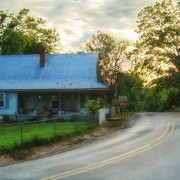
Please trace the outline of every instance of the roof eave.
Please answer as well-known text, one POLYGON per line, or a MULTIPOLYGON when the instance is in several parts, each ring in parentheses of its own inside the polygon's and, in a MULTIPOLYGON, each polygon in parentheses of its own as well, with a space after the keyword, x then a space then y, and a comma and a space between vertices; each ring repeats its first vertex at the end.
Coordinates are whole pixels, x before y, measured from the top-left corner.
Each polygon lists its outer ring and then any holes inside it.
POLYGON ((24 91, 28 92, 43 91, 47 91, 45 92, 50 91, 64 91, 68 92, 73 91, 107 91, 110 89, 106 88, 84 88, 80 89, 0 89, 0 92, 24 92, 24 91))

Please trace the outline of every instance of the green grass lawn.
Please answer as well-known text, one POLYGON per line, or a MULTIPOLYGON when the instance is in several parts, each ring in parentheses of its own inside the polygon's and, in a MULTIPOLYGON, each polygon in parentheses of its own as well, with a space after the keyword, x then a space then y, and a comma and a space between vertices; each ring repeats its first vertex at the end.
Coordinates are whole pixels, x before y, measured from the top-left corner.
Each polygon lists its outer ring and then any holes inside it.
POLYGON ((52 140, 53 137, 59 137, 59 139, 62 139, 73 135, 78 134, 85 132, 87 132, 96 126, 92 123, 80 122, 57 122, 55 126, 54 123, 46 123, 42 122, 44 123, 24 124, 22 126, 22 137, 21 134, 21 125, 7 125, 9 126, 0 125, 0 150, 4 148, 12 148, 16 145, 20 145, 21 143, 21 136, 23 142, 31 142, 32 138, 37 138, 43 140, 47 142, 52 140))

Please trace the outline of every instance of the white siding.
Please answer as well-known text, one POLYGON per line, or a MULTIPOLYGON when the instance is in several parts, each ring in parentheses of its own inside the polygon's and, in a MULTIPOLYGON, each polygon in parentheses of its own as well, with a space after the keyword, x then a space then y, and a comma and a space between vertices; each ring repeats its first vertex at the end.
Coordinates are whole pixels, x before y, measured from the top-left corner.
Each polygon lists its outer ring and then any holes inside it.
POLYGON ((17 93, 13 93, 15 92, 11 93, 7 93, 9 94, 9 104, 8 108, 0 108, 0 115, 15 115, 13 114, 17 113, 17 105, 18 97, 17 93))

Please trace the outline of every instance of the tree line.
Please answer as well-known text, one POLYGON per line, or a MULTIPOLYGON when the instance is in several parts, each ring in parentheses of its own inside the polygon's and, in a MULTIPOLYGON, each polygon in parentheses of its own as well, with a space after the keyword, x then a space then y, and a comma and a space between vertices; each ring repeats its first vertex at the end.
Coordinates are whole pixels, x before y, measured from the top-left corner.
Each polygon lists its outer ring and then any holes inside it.
MULTIPOLYGON (((117 92, 116 96, 126 95, 128 98, 127 104, 130 111, 163 111, 171 109, 174 106, 179 106, 180 98, 180 25, 180 2, 178 1, 177 3, 172 0, 162 0, 146 7, 139 12, 137 19, 137 26, 136 31, 140 38, 134 43, 125 39, 121 40, 110 34, 102 32, 98 32, 80 46, 80 52, 77 53, 95 52, 99 53, 98 80, 109 85, 110 90, 108 95, 109 99, 109 104, 115 98, 114 94, 117 92), (124 70, 125 64, 129 64, 129 70, 124 70)), ((60 37, 56 30, 46 27, 46 21, 40 18, 35 19, 29 15, 29 9, 23 9, 16 15, 12 14, 7 11, 0 11, 0 54, 26 54, 39 53, 41 49, 45 49, 47 53, 54 53, 60 43, 60 37)))

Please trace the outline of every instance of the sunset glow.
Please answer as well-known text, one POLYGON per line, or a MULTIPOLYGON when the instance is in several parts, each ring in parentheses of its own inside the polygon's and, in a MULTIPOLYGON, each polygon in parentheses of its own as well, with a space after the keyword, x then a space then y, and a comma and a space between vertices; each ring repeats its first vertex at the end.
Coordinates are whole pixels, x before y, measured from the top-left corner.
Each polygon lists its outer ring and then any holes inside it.
POLYGON ((111 1, 107 0, 94 0, 93 2, 90 0, 53 0, 49 1, 35 0, 28 1, 13 0, 1 1, 1 10, 8 10, 13 13, 18 13, 22 9, 27 7, 30 11, 30 15, 36 18, 41 18, 46 19, 48 26, 56 29, 60 36, 61 42, 60 42, 63 47, 64 51, 68 51, 69 49, 76 48, 82 43, 86 41, 99 31, 112 34, 116 36, 121 39, 128 39, 132 41, 136 41, 138 39, 138 35, 135 33, 137 17, 138 13, 146 6, 155 2, 154 0, 139 0, 133 1, 129 0, 123 1, 115 0, 111 1))

